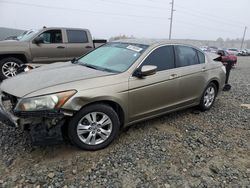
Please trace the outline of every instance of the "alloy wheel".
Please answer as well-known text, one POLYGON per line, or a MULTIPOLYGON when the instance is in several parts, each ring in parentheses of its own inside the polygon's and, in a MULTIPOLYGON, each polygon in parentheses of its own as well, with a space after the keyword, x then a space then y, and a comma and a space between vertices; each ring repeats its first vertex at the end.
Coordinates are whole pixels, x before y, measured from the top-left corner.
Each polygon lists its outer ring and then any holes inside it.
POLYGON ((19 69, 19 64, 15 62, 6 62, 2 67, 2 73, 3 73, 5 77, 9 78, 15 76, 16 76, 17 72, 18 67, 19 69))
POLYGON ((214 87, 211 86, 207 88, 204 95, 204 99, 203 101, 205 106, 208 108, 212 105, 215 98, 215 91, 214 87))
POLYGON ((112 122, 110 118, 107 114, 100 112, 91 112, 86 115, 78 122, 77 129, 77 134, 80 140, 84 143, 90 145, 97 145, 102 143, 109 138, 110 135, 113 127, 112 122))

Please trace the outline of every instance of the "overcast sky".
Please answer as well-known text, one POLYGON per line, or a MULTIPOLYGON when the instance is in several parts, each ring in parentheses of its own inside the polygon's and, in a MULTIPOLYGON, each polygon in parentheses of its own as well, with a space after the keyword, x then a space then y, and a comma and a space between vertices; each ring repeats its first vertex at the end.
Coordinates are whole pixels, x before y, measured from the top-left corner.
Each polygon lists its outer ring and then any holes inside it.
MULTIPOLYGON (((171 7, 170 0, 90 0, 0 0, 0 27, 6 27, 24 29, 37 29, 43 26, 54 26, 73 27, 86 28, 90 29, 94 37, 99 38, 107 38, 121 34, 132 35, 136 37, 159 38, 168 38, 169 30, 169 20, 171 7)), ((175 0, 175 7, 172 37, 176 39, 206 39, 215 40, 219 37, 225 38, 242 38, 244 27, 248 25, 248 31, 246 35, 246 39, 250 39, 250 0, 175 0)))

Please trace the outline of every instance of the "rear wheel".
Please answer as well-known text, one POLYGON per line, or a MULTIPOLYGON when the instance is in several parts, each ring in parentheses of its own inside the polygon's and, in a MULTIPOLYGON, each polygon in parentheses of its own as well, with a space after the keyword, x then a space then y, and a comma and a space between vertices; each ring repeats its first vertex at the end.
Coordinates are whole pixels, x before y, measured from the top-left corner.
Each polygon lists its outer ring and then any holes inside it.
POLYGON ((23 63, 22 61, 16 58, 12 57, 7 57, 9 58, 5 58, 1 60, 0 61, 0 79, 3 80, 7 78, 9 78, 17 75, 17 71, 18 69, 23 63))
POLYGON ((102 104, 95 104, 82 109, 77 113, 69 123, 68 132, 69 137, 73 144, 74 144, 82 149, 87 150, 98 150, 107 147, 117 136, 119 132, 120 128, 120 122, 117 113, 109 106, 102 104))
POLYGON ((210 83, 206 88, 203 93, 199 106, 200 110, 203 111, 209 110, 213 105, 216 97, 217 95, 218 90, 216 85, 214 83, 210 83))

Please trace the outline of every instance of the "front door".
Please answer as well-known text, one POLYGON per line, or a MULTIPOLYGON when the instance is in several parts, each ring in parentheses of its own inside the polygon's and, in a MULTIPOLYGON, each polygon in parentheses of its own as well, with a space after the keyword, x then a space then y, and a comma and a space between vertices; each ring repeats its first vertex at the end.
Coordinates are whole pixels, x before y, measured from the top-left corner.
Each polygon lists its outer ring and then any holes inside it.
POLYGON ((173 46, 163 46, 154 50, 144 61, 140 66, 141 67, 144 65, 153 65, 157 66, 157 74, 153 75, 142 78, 138 78, 133 76, 129 79, 129 110, 130 122, 141 119, 147 116, 148 117, 158 114, 175 107, 178 102, 178 93, 179 81, 177 73, 176 75, 175 63, 174 50, 173 46))
POLYGON ((65 56, 66 58, 66 46, 64 43, 62 35, 62 31, 59 29, 55 29, 57 30, 48 30, 40 34, 39 36, 43 38, 43 42, 38 44, 31 42, 30 46, 33 59, 32 61, 35 63, 46 63, 62 61, 66 61, 65 56))

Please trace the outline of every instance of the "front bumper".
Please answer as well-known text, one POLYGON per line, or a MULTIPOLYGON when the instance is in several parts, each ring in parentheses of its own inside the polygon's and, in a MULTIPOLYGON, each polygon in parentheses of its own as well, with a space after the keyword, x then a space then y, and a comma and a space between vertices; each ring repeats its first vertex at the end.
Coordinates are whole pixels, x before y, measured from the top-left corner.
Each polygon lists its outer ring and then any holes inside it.
POLYGON ((18 119, 20 118, 18 118, 9 112, 8 111, 4 106, 3 104, 2 97, 1 95, 0 98, 0 121, 13 127, 18 127, 18 119))
POLYGON ((73 116, 74 112, 69 110, 63 109, 52 110, 34 111, 15 111, 14 109, 17 103, 17 99, 16 97, 3 92, 0 92, 0 122, 4 122, 3 123, 13 127, 18 127, 27 124, 33 124, 39 122, 41 122, 46 119, 50 120, 53 119, 57 118, 61 119, 65 116, 73 116))

